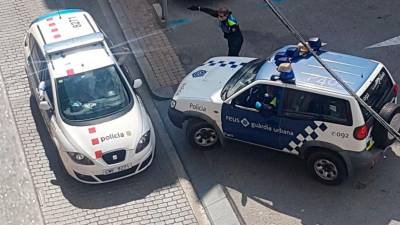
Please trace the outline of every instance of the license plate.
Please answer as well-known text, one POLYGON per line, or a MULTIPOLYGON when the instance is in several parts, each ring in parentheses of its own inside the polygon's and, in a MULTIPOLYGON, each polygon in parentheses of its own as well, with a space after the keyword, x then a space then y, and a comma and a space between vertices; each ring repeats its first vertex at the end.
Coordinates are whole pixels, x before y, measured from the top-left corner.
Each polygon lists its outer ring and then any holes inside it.
POLYGON ((118 172, 129 169, 130 168, 133 166, 133 163, 129 163, 118 167, 113 168, 104 170, 103 173, 104 175, 108 175, 109 174, 118 172))

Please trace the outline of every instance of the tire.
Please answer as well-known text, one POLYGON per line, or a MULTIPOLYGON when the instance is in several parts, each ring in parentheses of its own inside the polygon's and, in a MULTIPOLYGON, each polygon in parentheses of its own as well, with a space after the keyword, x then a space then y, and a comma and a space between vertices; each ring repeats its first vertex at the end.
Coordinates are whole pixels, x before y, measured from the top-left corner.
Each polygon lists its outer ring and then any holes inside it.
POLYGON ((188 124, 186 131, 186 134, 189 141, 189 144, 194 147, 203 150, 208 150, 214 147, 218 144, 219 141, 218 134, 214 127, 205 121, 204 120, 194 119, 196 120, 191 120, 188 124))
POLYGON ((320 182, 324 184, 331 185, 338 185, 342 183, 347 179, 348 175, 347 169, 346 165, 344 161, 340 156, 335 153, 327 151, 318 151, 311 154, 307 160, 307 166, 309 171, 313 176, 316 179, 320 182))
MULTIPOLYGON (((400 105, 398 105, 394 103, 386 103, 381 110, 379 114, 382 118, 392 126, 395 130, 399 131, 400 129, 400 105)), ((389 133, 378 121, 375 121, 373 133, 372 135, 377 147, 381 148, 385 148, 390 145, 396 140, 394 136, 389 133)))

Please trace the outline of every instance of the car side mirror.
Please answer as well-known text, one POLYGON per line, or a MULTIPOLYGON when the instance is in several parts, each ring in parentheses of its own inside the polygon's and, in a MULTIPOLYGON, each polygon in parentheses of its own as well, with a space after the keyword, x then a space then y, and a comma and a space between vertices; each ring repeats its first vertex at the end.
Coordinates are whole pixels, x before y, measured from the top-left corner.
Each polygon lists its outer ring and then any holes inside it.
POLYGON ((143 83, 141 79, 135 79, 133 83, 133 88, 136 89, 142 86, 143 83))
POLYGON ((40 101, 39 105, 39 109, 44 110, 42 111, 47 111, 51 109, 51 107, 48 101, 46 100, 42 100, 44 101, 40 101))

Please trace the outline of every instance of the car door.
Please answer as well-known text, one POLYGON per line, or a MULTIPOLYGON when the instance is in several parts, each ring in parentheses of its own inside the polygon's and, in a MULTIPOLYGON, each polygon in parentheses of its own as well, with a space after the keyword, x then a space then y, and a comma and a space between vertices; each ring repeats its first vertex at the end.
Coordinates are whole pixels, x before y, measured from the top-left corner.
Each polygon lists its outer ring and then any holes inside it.
POLYGON ((321 107, 323 99, 320 98, 320 95, 314 93, 288 88, 286 88, 284 92, 282 108, 281 129, 287 132, 280 137, 279 148, 292 153, 297 154, 301 146, 308 141, 317 139, 320 133, 326 130, 326 124, 321 121, 321 107))
POLYGON ((280 120, 278 115, 279 111, 282 93, 282 88, 265 84, 257 84, 248 88, 232 99, 231 104, 223 103, 221 117, 223 131, 226 136, 238 140, 268 147, 273 148, 279 147, 279 134, 280 120), (256 103, 263 103, 270 100, 271 96, 266 96, 267 91, 271 91, 274 95, 276 104, 274 108, 262 109, 256 109, 256 103))
POLYGON ((30 84, 32 93, 35 98, 36 102, 39 103, 38 92, 39 81, 38 76, 36 72, 36 68, 34 68, 38 66, 35 64, 39 61, 37 53, 37 50, 38 46, 33 36, 30 33, 25 42, 25 45, 27 57, 26 62, 26 68, 27 76, 29 83, 30 84))
POLYGON ((28 63, 29 71, 28 78, 31 84, 37 104, 39 104, 41 100, 46 100, 50 105, 52 109, 44 111, 45 110, 40 110, 44 121, 50 132, 52 131, 50 124, 51 119, 53 115, 53 111, 54 101, 53 96, 52 85, 49 72, 47 65, 47 61, 38 45, 35 40, 33 36, 29 36, 29 40, 31 47, 30 55, 28 57, 28 63), (41 82, 45 82, 45 89, 43 95, 44 99, 40 99, 39 89, 39 85, 41 82))

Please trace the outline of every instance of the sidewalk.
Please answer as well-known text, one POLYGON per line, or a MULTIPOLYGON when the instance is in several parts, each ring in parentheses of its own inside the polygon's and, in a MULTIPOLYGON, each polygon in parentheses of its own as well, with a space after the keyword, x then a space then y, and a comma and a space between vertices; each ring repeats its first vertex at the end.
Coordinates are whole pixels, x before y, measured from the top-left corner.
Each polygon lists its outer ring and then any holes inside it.
POLYGON ((38 225, 43 223, 31 176, 27 168, 26 162, 16 126, 14 121, 14 117, 7 97, 0 68, 0 138, 0 163, 1 167, 0 174, 0 199, 1 205, 0 216, 2 223, 0 224, 27 224, 38 225))
MULTIPOLYGON (((167 37, 164 32, 168 29, 162 29, 158 23, 158 19, 151 4, 146 0, 109 0, 126 38, 140 68, 153 95, 162 98, 171 98, 177 86, 186 74, 179 59, 167 37)), ((208 182, 213 177, 203 177, 199 176, 191 177, 192 183, 197 183, 199 187, 194 187, 198 193, 201 192, 200 200, 204 208, 211 223, 215 225, 223 225, 228 224, 235 225, 240 223, 225 193, 224 188, 220 185, 216 186, 204 193, 204 182, 208 182)))
POLYGON ((163 29, 159 26, 153 7, 145 0, 110 0, 113 10, 115 11, 126 38, 129 42, 132 51, 140 67, 153 94, 159 97, 166 98, 172 97, 175 89, 185 75, 185 71, 164 32, 168 29, 163 29))

